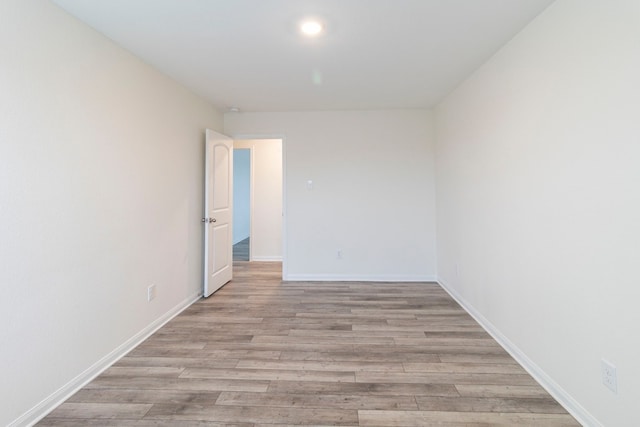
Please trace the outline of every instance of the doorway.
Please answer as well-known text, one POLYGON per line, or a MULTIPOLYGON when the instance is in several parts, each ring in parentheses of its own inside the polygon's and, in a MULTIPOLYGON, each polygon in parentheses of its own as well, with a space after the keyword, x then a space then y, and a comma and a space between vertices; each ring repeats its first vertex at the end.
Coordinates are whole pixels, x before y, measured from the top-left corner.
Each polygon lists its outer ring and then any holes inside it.
POLYGON ((233 261, 250 261, 250 192, 251 188, 250 184, 251 172, 251 150, 246 148, 234 148, 233 159, 234 164, 233 175, 233 192, 234 202, 233 225, 233 261))
POLYGON ((283 219, 283 146, 282 139, 245 139, 234 141, 234 225, 233 229, 234 261, 282 261, 283 255, 282 223, 283 219))

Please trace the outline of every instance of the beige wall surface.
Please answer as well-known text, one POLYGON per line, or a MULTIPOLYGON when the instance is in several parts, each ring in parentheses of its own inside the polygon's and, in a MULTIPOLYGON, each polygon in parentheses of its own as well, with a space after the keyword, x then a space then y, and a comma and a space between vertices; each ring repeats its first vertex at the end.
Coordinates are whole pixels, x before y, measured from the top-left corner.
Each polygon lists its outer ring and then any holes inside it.
POLYGON ((640 3, 636 1, 558 0, 436 108, 438 235, 438 274, 441 282, 495 329, 529 364, 586 425, 636 426, 640 421, 636 404, 640 401, 640 364, 638 258, 640 251, 640 169, 638 161, 640 157, 640 3), (618 391, 616 395, 601 383, 601 358, 617 365, 618 391))
POLYGON ((211 106, 45 0, 10 0, 0 2, 0 257, 1 316, 0 337, 0 425, 28 422, 69 391, 69 387, 102 365, 135 336, 200 294, 202 283, 202 215, 204 144, 204 128, 222 129, 222 116, 211 106), (157 286, 157 298, 147 303, 147 286, 157 286))
POLYGON ((225 115, 225 133, 233 137, 282 137, 284 141, 285 173, 285 277, 294 280, 433 280, 435 276, 435 214, 432 128, 430 110, 390 110, 378 111, 268 113, 230 113, 225 115))

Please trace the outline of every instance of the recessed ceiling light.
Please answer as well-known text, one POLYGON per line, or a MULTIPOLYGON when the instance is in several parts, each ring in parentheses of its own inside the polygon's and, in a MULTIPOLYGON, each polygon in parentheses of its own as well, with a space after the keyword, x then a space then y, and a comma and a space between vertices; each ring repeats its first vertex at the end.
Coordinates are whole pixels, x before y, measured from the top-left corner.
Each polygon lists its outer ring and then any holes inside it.
POLYGON ((311 37, 319 35, 322 31, 323 29, 322 24, 317 21, 313 21, 309 20, 304 22, 300 25, 300 31, 304 34, 311 37))

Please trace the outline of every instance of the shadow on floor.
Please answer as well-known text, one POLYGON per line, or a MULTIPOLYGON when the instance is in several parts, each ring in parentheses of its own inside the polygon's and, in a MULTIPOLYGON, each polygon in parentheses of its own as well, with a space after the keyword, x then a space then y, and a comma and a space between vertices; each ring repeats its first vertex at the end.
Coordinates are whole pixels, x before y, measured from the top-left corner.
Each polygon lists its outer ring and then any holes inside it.
POLYGON ((249 261, 249 256, 250 238, 241 241, 233 245, 233 261, 249 261))

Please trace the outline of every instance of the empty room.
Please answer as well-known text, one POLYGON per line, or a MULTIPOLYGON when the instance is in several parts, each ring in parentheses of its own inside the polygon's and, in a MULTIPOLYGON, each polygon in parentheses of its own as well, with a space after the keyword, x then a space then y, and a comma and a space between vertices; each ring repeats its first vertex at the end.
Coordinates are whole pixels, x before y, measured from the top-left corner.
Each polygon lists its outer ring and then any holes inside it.
POLYGON ((242 426, 327 425, 366 426, 638 426, 640 394, 639 279, 640 231, 640 1, 631 0, 0 0, 0 352, 0 426, 242 426), (233 261, 233 152, 247 149, 246 203, 251 212, 242 239, 250 238, 249 261, 233 261))

